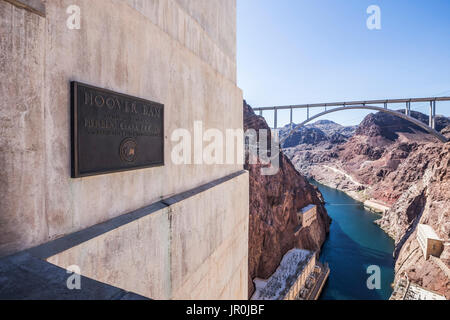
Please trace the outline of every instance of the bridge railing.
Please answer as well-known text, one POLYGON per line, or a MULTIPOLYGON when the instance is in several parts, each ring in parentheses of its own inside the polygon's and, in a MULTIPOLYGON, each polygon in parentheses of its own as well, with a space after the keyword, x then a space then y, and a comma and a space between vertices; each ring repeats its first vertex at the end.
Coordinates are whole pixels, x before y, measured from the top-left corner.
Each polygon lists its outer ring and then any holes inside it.
POLYGON ((430 97, 428 98, 417 98, 395 99, 372 100, 358 101, 336 102, 327 103, 307 104, 281 106, 277 106, 254 108, 254 112, 259 112, 260 116, 262 116, 264 111, 274 111, 274 129, 278 129, 278 111, 283 110, 290 110, 290 124, 293 125, 293 110, 298 109, 307 109, 307 120, 310 120, 310 109, 315 108, 325 108, 325 112, 329 107, 348 107, 361 106, 362 109, 367 105, 383 105, 386 110, 390 104, 405 104, 405 114, 409 116, 411 115, 411 103, 424 102, 428 102, 430 105, 430 111, 429 126, 433 129, 435 129, 436 106, 436 102, 441 101, 450 101, 450 97, 430 97))

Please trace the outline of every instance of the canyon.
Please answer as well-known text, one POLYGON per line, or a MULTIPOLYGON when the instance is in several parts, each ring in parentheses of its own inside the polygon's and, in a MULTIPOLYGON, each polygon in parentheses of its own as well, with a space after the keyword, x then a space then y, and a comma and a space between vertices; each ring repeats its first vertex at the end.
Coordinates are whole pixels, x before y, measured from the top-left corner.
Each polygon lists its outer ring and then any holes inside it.
MULTIPOLYGON (((260 160, 249 163, 247 154, 245 168, 249 173, 250 178, 249 243, 249 298, 253 294, 255 289, 252 279, 259 278, 267 279, 275 272, 285 254, 293 248, 305 249, 313 251, 319 251, 326 238, 331 221, 324 207, 324 200, 318 189, 309 183, 307 179, 298 172, 286 155, 280 152, 280 168, 277 174, 263 176, 260 171, 264 166, 260 160), (296 234, 298 223, 297 212, 310 204, 317 205, 317 220, 307 227, 302 229, 296 234)), ((271 141, 270 129, 263 117, 257 116, 246 102, 244 102, 244 129, 267 130, 268 134, 267 140, 269 145, 271 141)))
MULTIPOLYGON (((303 127, 290 134, 290 125, 280 129, 280 138, 285 140, 283 146, 285 153, 300 173, 325 185, 343 191, 353 198, 362 202, 369 201, 388 208, 376 222, 395 242, 395 265, 396 281, 401 277, 407 277, 412 282, 450 298, 450 284, 448 270, 450 263, 450 250, 448 245, 444 246, 444 250, 439 259, 432 258, 425 260, 416 238, 416 228, 419 223, 431 226, 443 241, 448 241, 450 234, 450 142, 444 144, 436 140, 417 126, 397 117, 382 113, 369 114, 358 127, 345 127, 327 120, 303 127)), ((450 120, 445 117, 436 117, 436 129, 450 139, 450 120)), ((428 117, 418 112, 413 111, 411 116, 427 124, 428 117)))

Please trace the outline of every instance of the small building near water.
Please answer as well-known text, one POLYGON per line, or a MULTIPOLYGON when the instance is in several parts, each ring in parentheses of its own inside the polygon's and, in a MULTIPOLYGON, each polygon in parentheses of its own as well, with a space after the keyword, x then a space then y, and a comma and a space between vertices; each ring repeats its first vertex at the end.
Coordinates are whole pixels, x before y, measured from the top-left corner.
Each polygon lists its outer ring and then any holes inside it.
POLYGON ((307 227, 311 225, 317 218, 317 206, 313 204, 311 204, 301 209, 298 213, 299 224, 303 225, 301 226, 303 227, 307 227))
POLYGON ((444 241, 439 238, 439 237, 433 229, 433 228, 427 225, 423 224, 419 224, 417 230, 417 239, 422 250, 424 255, 425 259, 428 259, 430 255, 434 256, 439 258, 444 248, 444 241))

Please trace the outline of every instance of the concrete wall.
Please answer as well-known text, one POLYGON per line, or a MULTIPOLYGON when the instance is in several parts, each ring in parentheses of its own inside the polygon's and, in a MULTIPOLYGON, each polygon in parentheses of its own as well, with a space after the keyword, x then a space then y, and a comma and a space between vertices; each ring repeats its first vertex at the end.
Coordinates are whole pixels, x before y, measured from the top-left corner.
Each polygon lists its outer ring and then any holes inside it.
MULTIPOLYGON (((243 128, 242 93, 236 84, 236 5, 234 0, 61 0, 45 1, 45 17, 14 5, 10 1, 0 0, 0 142, 0 257, 50 241, 103 222, 242 170, 242 165, 174 165, 170 159, 173 143, 169 140, 174 129, 184 128, 193 133, 194 121, 201 120, 205 129, 238 129, 243 128), (78 81, 165 104, 165 152, 166 166, 78 179, 70 179, 70 81, 78 81), (65 12, 71 4, 81 7, 81 30, 70 30, 66 24, 69 15, 65 12)), ((224 187, 211 189, 194 199, 183 201, 159 212, 54 256, 51 261, 58 265, 79 264, 86 276, 154 298, 246 298, 247 287, 248 175, 229 181, 224 187)))
POLYGON ((170 135, 175 128, 186 128, 192 132, 194 120, 203 120, 205 129, 242 128, 242 92, 236 87, 235 36, 235 0, 69 0, 47 1, 45 18, 0 0, 0 97, 0 196, 0 257, 62 236, 145 206, 168 196, 182 192, 242 169, 242 165, 173 165, 169 158, 172 147, 170 135), (165 125, 166 163, 164 167, 72 180, 70 176, 69 80, 75 80, 140 97, 165 104, 165 125), (71 30, 66 27, 67 6, 77 4, 81 9, 81 30, 71 30))

